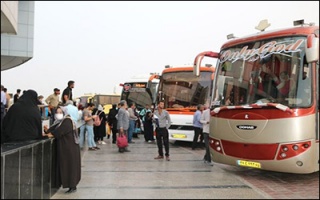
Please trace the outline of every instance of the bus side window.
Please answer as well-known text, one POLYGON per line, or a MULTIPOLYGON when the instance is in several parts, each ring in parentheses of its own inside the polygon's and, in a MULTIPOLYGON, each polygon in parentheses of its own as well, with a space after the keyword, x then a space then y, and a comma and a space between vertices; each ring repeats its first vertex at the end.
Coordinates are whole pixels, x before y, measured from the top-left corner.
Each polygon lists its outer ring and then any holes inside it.
POLYGON ((309 68, 307 63, 305 63, 303 67, 303 73, 302 80, 304 80, 308 78, 309 78, 310 74, 309 76, 309 68))
POLYGON ((310 68, 306 62, 303 66, 301 77, 299 81, 299 89, 298 87, 299 97, 297 97, 302 99, 302 106, 309 106, 311 102, 311 96, 312 98, 311 91, 311 85, 310 72, 310 68))

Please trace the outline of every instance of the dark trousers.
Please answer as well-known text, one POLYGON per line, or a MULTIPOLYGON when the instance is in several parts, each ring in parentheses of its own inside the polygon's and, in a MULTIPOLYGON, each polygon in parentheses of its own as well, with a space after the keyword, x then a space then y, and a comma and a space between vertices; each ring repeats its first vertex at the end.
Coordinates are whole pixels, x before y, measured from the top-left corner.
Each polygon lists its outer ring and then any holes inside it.
POLYGON ((118 130, 113 128, 111 129, 112 131, 112 142, 115 143, 116 143, 117 138, 117 134, 118 130))
POLYGON ((150 140, 150 141, 154 141, 154 135, 153 126, 152 122, 148 121, 149 122, 143 122, 144 130, 144 137, 146 142, 150 140))
POLYGON ((198 127, 194 127, 194 136, 192 145, 192 149, 194 149, 198 147, 202 144, 203 140, 203 129, 198 127), (200 142, 198 142, 199 134, 200 136, 200 142))
POLYGON ((211 156, 209 148, 209 133, 203 132, 204 138, 205 148, 206 152, 205 150, 204 160, 210 162, 211 162, 211 156))
POLYGON ((55 119, 56 108, 52 108, 54 109, 51 109, 50 118, 50 125, 52 125, 54 123, 55 119))
POLYGON ((3 120, 6 114, 5 106, 1 103, 1 144, 4 143, 5 138, 4 133, 2 130, 3 126, 3 120))
POLYGON ((169 141, 168 132, 167 128, 156 128, 156 135, 158 150, 158 152, 160 156, 163 156, 163 148, 162 144, 164 144, 165 150, 165 156, 169 156, 169 141))

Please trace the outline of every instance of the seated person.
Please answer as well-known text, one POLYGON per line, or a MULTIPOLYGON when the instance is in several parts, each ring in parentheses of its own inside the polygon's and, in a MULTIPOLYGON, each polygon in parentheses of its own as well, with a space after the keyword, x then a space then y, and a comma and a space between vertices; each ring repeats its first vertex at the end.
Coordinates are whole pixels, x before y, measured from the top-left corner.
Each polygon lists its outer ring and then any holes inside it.
POLYGON ((269 68, 265 68, 264 66, 263 71, 266 73, 270 74, 274 81, 276 85, 276 87, 278 91, 279 96, 283 98, 286 97, 291 96, 295 89, 295 83, 293 79, 289 77, 289 75, 287 71, 282 71, 279 76, 279 79, 269 68))
POLYGON ((171 97, 169 100, 168 104, 168 108, 183 108, 185 107, 181 105, 177 102, 175 97, 171 97))
POLYGON ((231 101, 231 97, 229 96, 227 97, 226 97, 225 101, 225 105, 228 106, 229 106, 233 105, 231 101))
POLYGON ((285 71, 284 71, 280 73, 279 78, 274 75, 273 74, 273 79, 275 82, 277 86, 276 87, 278 90, 282 95, 283 96, 287 96, 289 92, 290 88, 290 82, 288 73, 285 71))

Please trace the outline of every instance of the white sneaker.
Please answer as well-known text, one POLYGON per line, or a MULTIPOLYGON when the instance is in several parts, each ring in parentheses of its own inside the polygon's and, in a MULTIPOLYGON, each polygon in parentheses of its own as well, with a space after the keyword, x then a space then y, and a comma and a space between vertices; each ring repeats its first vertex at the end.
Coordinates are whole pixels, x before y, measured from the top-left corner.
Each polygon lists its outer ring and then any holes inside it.
POLYGON ((213 166, 213 163, 211 162, 205 161, 205 164, 209 166, 213 166))
POLYGON ((98 144, 101 144, 101 141, 98 141, 98 144))
POLYGON ((101 144, 107 144, 103 141, 101 141, 101 144))

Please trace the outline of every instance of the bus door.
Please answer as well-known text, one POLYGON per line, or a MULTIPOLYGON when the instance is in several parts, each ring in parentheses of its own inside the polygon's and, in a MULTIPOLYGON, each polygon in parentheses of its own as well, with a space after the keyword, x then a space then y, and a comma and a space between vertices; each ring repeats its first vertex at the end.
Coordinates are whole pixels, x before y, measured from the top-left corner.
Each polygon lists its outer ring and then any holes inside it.
POLYGON ((320 113, 319 115, 320 101, 319 95, 320 89, 320 80, 319 82, 320 76, 319 61, 316 64, 316 69, 318 73, 315 74, 317 74, 316 81, 318 82, 317 85, 318 85, 317 88, 317 93, 316 91, 317 96, 317 100, 318 104, 317 102, 318 105, 317 106, 318 110, 316 118, 317 124, 317 138, 316 138, 319 142, 319 134, 320 124, 319 126, 320 122, 319 124, 320 116, 319 118, 320 113))

